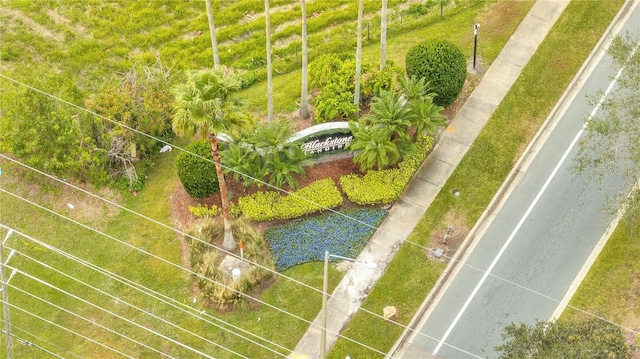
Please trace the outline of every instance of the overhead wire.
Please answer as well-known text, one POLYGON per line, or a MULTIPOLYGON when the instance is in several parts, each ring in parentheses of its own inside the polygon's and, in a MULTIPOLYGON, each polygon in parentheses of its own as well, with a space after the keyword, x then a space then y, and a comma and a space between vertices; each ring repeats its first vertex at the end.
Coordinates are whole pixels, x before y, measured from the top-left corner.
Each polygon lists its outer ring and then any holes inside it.
MULTIPOLYGON (((262 344, 245 337, 224 326, 202 318, 203 315, 216 321, 223 323, 229 327, 262 340, 270 344, 278 347, 290 353, 291 349, 282 346, 265 338, 261 337, 231 323, 225 321, 210 315, 206 311, 198 310, 179 301, 171 297, 165 295, 131 280, 109 271, 90 262, 86 261, 71 254, 54 247, 49 247, 48 249, 67 258, 125 285, 145 295, 149 296, 185 313, 202 320, 223 330, 247 340, 266 349, 270 350, 277 354, 281 354, 262 344)), ((20 251, 16 250, 18 254, 48 268, 65 275, 65 273, 20 251)), ((44 245, 39 240, 35 244, 44 245)), ((32 238, 24 237, 32 241, 32 238)))
MULTIPOLYGON (((94 325, 111 333, 131 341, 136 344, 144 347, 166 357, 172 358, 172 356, 162 352, 162 351, 151 347, 135 339, 125 335, 96 321, 86 318, 67 309, 57 305, 45 299, 12 284, 8 284, 9 287, 26 295, 39 300, 47 304, 56 309, 72 315, 77 318, 83 320, 92 325, 94 325)), ((100 309, 117 318, 124 320, 128 323, 151 332, 168 340, 170 339, 154 331, 124 318, 117 314, 95 305, 92 303, 65 291, 47 282, 22 271, 19 271, 22 275, 48 287, 57 290, 66 295, 77 300, 81 301, 94 307, 100 309)))
MULTIPOLYGON (((167 297, 147 287, 141 286, 137 283, 133 282, 135 285, 129 284, 130 280, 123 281, 120 277, 104 269, 100 269, 100 273, 154 299, 158 300, 192 316, 201 319, 202 312, 196 312, 194 308, 186 306, 192 311, 187 310, 182 307, 161 298, 158 298, 157 295, 167 297)), ((165 322, 162 318, 156 318, 155 314, 149 313, 145 310, 134 305, 121 298, 106 292, 74 277, 52 266, 30 256, 16 249, 14 249, 19 255, 55 272, 59 275, 66 277, 84 285, 100 293, 127 305, 155 318, 165 322)), ((261 347, 283 357, 287 356, 249 338, 244 337, 218 324, 207 321, 207 323, 211 324, 230 333, 238 336, 248 341, 253 344, 261 347)), ((80 261, 73 255, 67 253, 63 256, 84 265, 87 264, 80 261)), ((269 344, 278 346, 290 353, 290 349, 283 347, 276 343, 269 341, 269 344)), ((56 253, 60 254, 65 252, 56 248, 56 253)), ((95 264, 89 267, 95 270, 95 264)), ((176 299, 171 298, 172 301, 179 303, 176 299)), ((193 336, 198 336, 196 333, 190 332, 193 336)), ((205 338, 200 338, 208 342, 210 341, 205 338)), ((166 322, 173 326, 177 326, 175 324, 166 322)), ((254 334, 249 333, 253 336, 259 337, 254 334)), ((259 338, 266 341, 264 338, 259 338)), ((10 248, 8 245, 6 248, 10 248)), ((218 345, 216 343, 211 344, 218 345)))
MULTIPOLYGON (((83 357, 77 354, 59 346, 28 331, 20 327, 15 325, 14 323, 10 323, 11 329, 14 330, 14 329, 19 331, 42 342, 47 344, 49 346, 57 348, 70 354, 77 358, 83 358, 83 357)), ((25 341, 30 342, 28 343, 33 343, 32 341, 28 341, 23 339, 25 341)), ((3 329, 2 332, 6 334, 6 333, 3 329)), ((2 320, 3 324, 6 321, 2 320)))
POLYGON ((7 303, 3 302, 3 304, 15 309, 28 315, 54 326, 58 328, 76 335, 83 339, 102 347, 109 350, 128 358, 135 359, 135 358, 114 348, 93 339, 75 331, 60 325, 48 319, 33 313, 18 306, 12 303, 7 303))
MULTIPOLYGON (((135 211, 129 209, 105 198, 101 197, 90 192, 31 167, 21 162, 4 155, 0 153, 0 156, 15 163, 19 164, 29 169, 54 180, 78 190, 84 193, 107 202, 108 203, 122 209, 139 216, 145 219, 197 241, 199 241, 207 245, 233 256, 238 257, 233 253, 217 247, 196 237, 190 235, 135 211)), ((321 293, 321 291, 304 283, 272 270, 257 263, 244 259, 244 260, 291 280, 299 284, 321 293)), ((604 320, 625 330, 635 332, 634 330, 595 315, 591 314, 593 317, 604 320)), ((374 316, 387 321, 383 316, 363 308, 357 309, 368 313, 374 316)), ((502 280, 511 284, 517 285, 517 284, 506 279, 491 273, 490 276, 502 280)), ((541 296, 551 298, 539 292, 521 285, 518 285, 519 286, 541 296)), ((460 261, 460 263, 473 269, 484 273, 484 270, 460 261)), ((413 332, 415 329, 409 328, 395 321, 389 321, 397 325, 413 332)), ((423 332, 417 334, 426 336, 423 332)), ((429 339, 437 340, 438 339, 430 337, 429 339)), ((559 302, 556 298, 552 300, 559 302)), ((340 300, 339 298, 334 297, 332 298, 340 300)), ((455 349, 462 350, 461 348, 453 348, 455 349)), ((336 334, 341 337, 339 333, 333 333, 336 334)), ((312 321, 310 325, 314 325, 312 321)), ((580 310, 578 308, 573 309, 580 310)), ((350 338, 344 338, 348 340, 350 338)))
POLYGON ((36 348, 40 350, 58 358, 64 359, 65 358, 39 345, 21 337, 16 335, 13 333, 8 333, 4 330, 0 328, 0 332, 6 335, 8 335, 15 339, 19 342, 27 346, 36 348))

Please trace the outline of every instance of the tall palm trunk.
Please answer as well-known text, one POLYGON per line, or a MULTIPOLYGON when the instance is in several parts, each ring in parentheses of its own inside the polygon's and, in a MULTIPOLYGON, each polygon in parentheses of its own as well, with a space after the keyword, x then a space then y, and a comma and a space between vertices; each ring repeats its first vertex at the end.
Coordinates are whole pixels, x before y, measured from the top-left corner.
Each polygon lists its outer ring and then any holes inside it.
POLYGON ((386 42, 387 20, 387 0, 382 0, 381 19, 381 23, 380 46, 380 70, 384 70, 386 62, 386 42))
POLYGON ((266 40, 267 62, 268 98, 268 121, 271 122, 273 118, 273 92, 272 69, 271 53, 270 32, 270 27, 269 4, 269 0, 265 0, 265 9, 266 31, 266 40))
POLYGON ((355 87, 354 99, 355 111, 356 119, 359 115, 360 105, 360 83, 361 73, 362 51, 362 28, 363 6, 363 0, 358 0, 358 10, 357 33, 357 39, 356 62, 355 87))
POLYGON ((301 119, 306 119, 310 117, 307 98, 308 96, 308 70, 307 47, 307 39, 306 16, 306 0, 301 0, 302 18, 302 47, 301 51, 302 61, 302 78, 301 99, 300 106, 299 115, 301 119))
POLYGON ((216 32, 213 17, 213 13, 211 4, 211 0, 206 0, 206 6, 209 25, 211 39, 213 52, 214 67, 219 67, 220 65, 217 40, 216 36, 216 32))
POLYGON ((228 193, 221 165, 218 147, 218 141, 215 134, 209 134, 209 138, 212 156, 216 169, 219 185, 221 200, 222 211, 224 226, 224 231, 223 248, 227 250, 232 250, 236 248, 236 244, 232 233, 231 224, 230 209, 228 197, 228 193))

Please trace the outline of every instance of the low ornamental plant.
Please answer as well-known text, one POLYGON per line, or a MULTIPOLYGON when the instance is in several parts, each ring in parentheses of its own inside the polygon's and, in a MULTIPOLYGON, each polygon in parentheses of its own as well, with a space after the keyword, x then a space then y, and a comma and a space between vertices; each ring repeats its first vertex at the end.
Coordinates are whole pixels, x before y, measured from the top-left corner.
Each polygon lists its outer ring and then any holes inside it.
POLYGON ((327 178, 315 182, 289 195, 283 195, 278 192, 272 191, 261 191, 238 199, 237 207, 241 213, 253 220, 258 221, 263 221, 295 218, 325 210, 328 208, 335 208, 343 203, 342 195, 331 178, 327 178))
POLYGON ((414 143, 397 168, 374 171, 368 171, 364 176, 360 176, 352 174, 340 177, 340 185, 342 190, 350 201, 360 205, 364 205, 387 204, 396 201, 400 196, 430 150, 434 141, 432 137, 422 136, 414 143))
POLYGON ((324 261, 325 250, 333 254, 348 257, 356 257, 369 239, 386 214, 387 210, 376 208, 368 208, 366 209, 353 209, 321 215, 316 217, 296 221, 268 229, 264 235, 272 254, 277 271, 282 271, 299 264, 314 261, 324 261))

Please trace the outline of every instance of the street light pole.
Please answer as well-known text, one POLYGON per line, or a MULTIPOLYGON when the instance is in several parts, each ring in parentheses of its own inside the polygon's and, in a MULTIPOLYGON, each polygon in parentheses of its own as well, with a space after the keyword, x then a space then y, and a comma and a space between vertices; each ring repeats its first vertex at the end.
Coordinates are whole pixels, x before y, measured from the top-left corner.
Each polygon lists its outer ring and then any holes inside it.
POLYGON ((320 346, 321 344, 320 353, 320 359, 326 359, 326 324, 327 316, 326 309, 328 286, 328 266, 329 252, 325 250, 324 268, 322 300, 322 308, 321 331, 321 335, 320 346))
POLYGON ((474 70, 476 66, 476 59, 477 47, 477 43, 478 31, 480 24, 476 23, 474 26, 474 46, 473 65, 474 70))
POLYGON ((6 241, 11 235, 13 232, 13 230, 9 230, 4 240, 0 244, 0 279, 2 287, 2 292, 3 310, 5 326, 6 343, 7 359, 13 359, 13 354, 11 327, 9 304, 8 292, 6 275, 5 271, 4 252, 4 245, 6 241))
POLYGON ((323 284, 322 301, 322 310, 321 324, 320 355, 319 359, 326 359, 326 346, 327 312, 326 308, 328 292, 328 268, 329 258, 332 257, 350 261, 357 263, 362 264, 369 268, 373 269, 377 268, 377 264, 370 262, 362 261, 355 259, 331 254, 327 251, 325 251, 324 268, 323 284))

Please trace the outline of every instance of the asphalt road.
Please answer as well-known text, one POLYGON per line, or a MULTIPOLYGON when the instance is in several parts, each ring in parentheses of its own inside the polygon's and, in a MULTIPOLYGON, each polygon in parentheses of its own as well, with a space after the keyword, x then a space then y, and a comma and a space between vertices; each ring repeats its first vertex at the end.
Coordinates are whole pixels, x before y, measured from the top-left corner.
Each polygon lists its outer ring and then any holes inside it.
MULTIPOLYGON (((609 57, 605 54, 585 76, 576 95, 567 102, 553 130, 524 170, 518 182, 482 235, 477 240, 455 275, 446 286, 423 320, 419 335, 414 337, 405 357, 410 358, 419 353, 432 353, 444 358, 491 358, 497 355, 493 348, 502 342, 501 335, 503 328, 511 322, 533 324, 537 320, 549 320, 605 231, 610 219, 603 211, 606 201, 607 192, 619 187, 615 174, 611 174, 609 190, 603 191, 596 185, 576 176, 571 170, 584 119, 595 109, 588 96, 608 90, 618 69, 613 67, 609 57)), ((638 33, 640 26, 640 6, 636 6, 623 24, 621 32, 638 33)))

